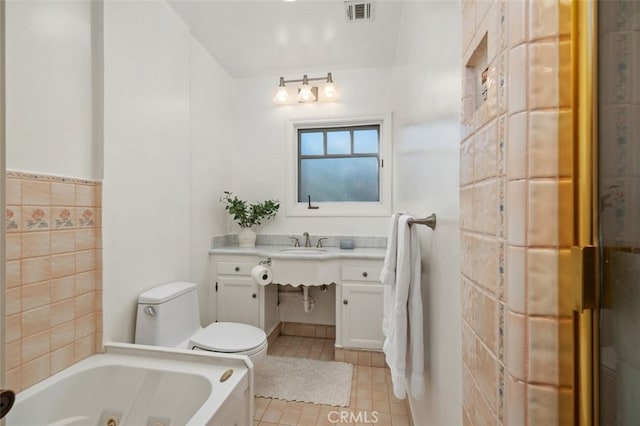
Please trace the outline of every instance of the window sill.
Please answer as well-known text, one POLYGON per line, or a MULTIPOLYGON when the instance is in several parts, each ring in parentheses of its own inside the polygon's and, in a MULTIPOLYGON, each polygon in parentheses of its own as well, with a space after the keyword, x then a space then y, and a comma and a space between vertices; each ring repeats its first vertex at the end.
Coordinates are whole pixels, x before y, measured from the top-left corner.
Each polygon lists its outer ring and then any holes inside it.
POLYGON ((317 206, 317 209, 309 209, 307 203, 298 203, 287 206, 286 216, 294 217, 361 217, 366 216, 370 217, 385 216, 390 216, 390 208, 379 202, 365 203, 312 203, 312 206, 317 206))

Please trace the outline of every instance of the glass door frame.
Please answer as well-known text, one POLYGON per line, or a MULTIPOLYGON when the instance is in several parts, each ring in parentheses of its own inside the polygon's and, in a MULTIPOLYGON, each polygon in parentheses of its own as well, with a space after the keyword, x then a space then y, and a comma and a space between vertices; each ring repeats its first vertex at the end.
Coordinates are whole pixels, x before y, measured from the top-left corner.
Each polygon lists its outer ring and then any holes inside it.
POLYGON ((574 235, 572 251, 572 272, 574 307, 574 393, 575 424, 582 426, 598 425, 599 414, 598 399, 599 382, 598 377, 599 353, 598 302, 599 297, 598 244, 598 207, 597 122, 597 0, 572 0, 572 49, 571 62, 572 72, 573 154, 574 235))

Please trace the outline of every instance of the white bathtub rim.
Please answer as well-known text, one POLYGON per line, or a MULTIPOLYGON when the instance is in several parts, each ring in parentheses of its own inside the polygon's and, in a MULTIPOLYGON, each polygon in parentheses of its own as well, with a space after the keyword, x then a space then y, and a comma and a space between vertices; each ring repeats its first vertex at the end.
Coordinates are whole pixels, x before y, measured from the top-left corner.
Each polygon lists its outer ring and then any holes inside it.
MULTIPOLYGON (((239 355, 204 353, 186 350, 177 350, 150 346, 118 343, 107 343, 105 347, 105 353, 92 355, 64 369, 50 377, 16 394, 16 404, 36 396, 42 390, 64 379, 93 368, 102 366, 119 365, 159 370, 166 370, 168 362, 172 363, 168 371, 184 372, 190 374, 201 374, 209 381, 212 387, 218 383, 218 379, 222 373, 232 366, 238 369, 238 374, 233 374, 226 383, 227 387, 235 387, 245 379, 249 388, 248 394, 251 404, 250 413, 253 413, 253 365, 248 357, 239 355)), ((217 398, 208 397, 204 404, 192 415, 187 425, 200 425, 207 424, 211 418, 224 404, 230 396, 231 392, 217 398)))

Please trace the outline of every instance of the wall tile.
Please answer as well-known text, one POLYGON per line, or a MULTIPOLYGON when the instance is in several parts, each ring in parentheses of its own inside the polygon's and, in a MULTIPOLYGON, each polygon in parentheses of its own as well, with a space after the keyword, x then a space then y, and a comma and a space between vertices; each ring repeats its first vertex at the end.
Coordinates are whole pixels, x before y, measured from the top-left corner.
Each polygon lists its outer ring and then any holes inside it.
POLYGON ((488 404, 486 399, 478 388, 472 377, 467 369, 463 367, 463 390, 462 394, 463 402, 463 408, 467 411, 469 419, 471 425, 497 425, 499 424, 491 408, 488 404))
POLYGON ((532 382, 552 384, 558 386, 567 386, 572 384, 572 324, 570 320, 556 320, 544 318, 529 318, 529 325, 529 378, 532 382))
POLYGON ((75 299, 67 299, 60 302, 55 303, 51 304, 51 310, 50 327, 56 327, 65 323, 71 321, 76 317, 75 310, 75 299))
POLYGON ((492 294, 497 294, 499 277, 499 244, 496 239, 482 238, 476 238, 473 258, 473 274, 476 282, 488 290, 492 294))
POLYGON ((558 302, 559 315, 567 317, 572 316, 573 298, 572 282, 571 259, 570 261, 571 254, 570 249, 560 249, 558 255, 559 277, 558 282, 558 286, 559 304, 558 302))
POLYGON ((477 335, 487 346, 494 353, 498 353, 498 331, 496 325, 498 322, 498 305, 495 299, 486 295, 470 282, 465 280, 462 287, 464 305, 463 316, 477 335))
POLYGON ((51 328, 50 332, 51 350, 55 350, 67 345, 74 343, 75 337, 75 325, 73 321, 69 321, 58 326, 51 328))
POLYGON ((76 208, 68 206, 55 206, 51 208, 52 219, 51 224, 51 229, 59 230, 72 229, 77 227, 76 208))
POLYGON ((75 241, 77 251, 88 250, 92 250, 96 248, 96 233, 94 229, 83 229, 75 231, 76 243, 75 241))
POLYGON ((574 213, 573 208, 573 186, 570 179, 564 179, 559 181, 558 186, 558 191, 559 195, 558 202, 558 209, 559 213, 558 224, 558 243, 560 247, 570 247, 573 242, 573 237, 572 233, 574 213))
POLYGON ((76 219, 76 227, 82 228, 95 227, 96 214, 95 213, 95 208, 91 207, 78 207, 75 209, 76 219))
POLYGON ((5 357, 6 355, 6 368, 9 370, 19 367, 21 364, 21 341, 16 341, 9 343, 5 346, 6 350, 5 357))
POLYGON ((554 247, 558 245, 558 184, 554 181, 531 181, 529 184, 529 192, 528 196, 529 200, 527 235, 529 246, 542 247, 554 247))
POLYGON ((571 72, 571 42, 568 40, 561 40, 558 45, 558 59, 559 63, 558 70, 558 105, 562 108, 570 108, 572 104, 572 100, 571 83, 572 79, 571 72))
POLYGON ((94 353, 95 343, 95 335, 92 334, 76 341, 75 346, 75 353, 76 361, 80 361, 80 360, 84 359, 94 353))
POLYGON ((6 342, 12 342, 21 339, 21 331, 22 313, 17 314, 9 315, 6 319, 6 342))
POLYGON ((558 148, 559 117, 557 111, 534 111, 529 116, 529 141, 530 145, 529 166, 529 177, 554 177, 558 176, 558 148))
POLYGON ((35 258, 23 259, 21 262, 21 281, 23 285, 37 282, 47 280, 51 278, 51 260, 49 256, 44 256, 35 258))
POLYGON ((556 42, 538 42, 529 45, 529 105, 530 109, 537 109, 557 107, 559 105, 558 76, 558 46, 556 42))
POLYGON ((51 232, 51 254, 55 254, 68 253, 72 252, 76 250, 76 231, 70 230, 65 231, 57 231, 51 232))
POLYGON ((74 297, 75 295, 75 278, 72 274, 72 276, 68 276, 51 280, 50 288, 51 294, 51 302, 53 303, 57 302, 74 297))
POLYGON ((64 254, 51 256, 51 274, 52 278, 58 278, 75 274, 75 267, 76 257, 75 253, 70 253, 68 254, 64 254))
POLYGON ((95 186, 91 185, 87 185, 77 184, 76 187, 76 206, 96 206, 95 190, 95 186))
POLYGON ((545 424, 574 424, 572 397, 572 393, 570 390, 553 388, 544 386, 528 385, 528 420, 530 425, 545 424))
POLYGON ((75 184, 71 183, 57 182, 51 182, 51 204, 55 206, 72 206, 76 204, 76 195, 75 184))
POLYGON ((482 233, 495 236, 498 232, 499 210, 499 199, 498 201, 499 190, 498 181, 494 179, 493 180, 485 181, 474 186, 473 210, 474 216, 474 222, 475 230, 482 233))
POLYGON ((47 352, 47 354, 24 364, 21 370, 21 384, 23 390, 41 381, 50 376, 50 356, 47 352))
POLYGON ((466 141, 462 143, 461 147, 460 164, 460 185, 465 185, 474 182, 474 149, 473 138, 471 138, 466 141))
POLYGON ((75 359, 75 345, 68 345, 61 348, 51 352, 50 364, 51 374, 54 374, 70 366, 74 363, 75 359))
POLYGON ((6 264, 6 268, 5 277, 6 287, 9 288, 17 287, 21 285, 21 264, 22 264, 20 260, 13 261, 8 261, 6 264))
POLYGON ((506 208, 507 228, 507 237, 510 245, 521 246, 525 245, 526 208, 527 190, 526 181, 512 181, 507 183, 507 204, 506 208))
POLYGON ((525 308, 525 249, 521 247, 509 246, 507 252, 507 303, 509 310, 516 313, 525 314, 525 308))
POLYGON ((22 221, 22 210, 20 206, 12 205, 7 205, 5 212, 5 229, 8 235, 12 233, 20 232, 24 229, 22 221))
POLYGON ((507 374, 506 387, 506 420, 505 424, 510 425, 525 425, 525 383, 515 379, 511 376, 507 374))
POLYGON ((474 137, 474 180, 477 181, 497 176, 497 152, 498 148, 497 143, 497 120, 494 120, 474 137))
POLYGON ((20 313, 21 311, 21 287, 16 287, 12 288, 8 288, 6 291, 6 313, 8 316, 20 313))
POLYGON ((505 355, 508 372, 515 378, 519 380, 525 380, 525 316, 508 312, 506 322, 506 340, 505 355))
POLYGON ((519 113, 510 116, 508 124, 508 143, 506 148, 507 154, 507 176, 509 180, 524 179, 527 175, 527 123, 528 113, 519 113))
POLYGON ((511 49, 509 53, 509 60, 507 82, 508 110, 510 114, 520 112, 526 110, 527 88, 527 71, 526 67, 527 61, 527 45, 520 45, 511 49))
POLYGON ((46 231, 50 229, 50 208, 45 206, 22 206, 21 211, 22 230, 25 232, 36 231, 46 231))
POLYGON ((22 353, 22 360, 24 364, 29 361, 42 356, 50 352, 50 339, 49 330, 47 330, 22 338, 22 345, 21 349, 22 353))
POLYGON ((91 292, 96 290, 95 270, 83 273, 78 273, 75 278, 75 295, 77 296, 86 293, 91 292))
POLYGON ((83 316, 95 311, 95 292, 91 292, 75 297, 75 311, 76 317, 83 316))
POLYGON ((21 246, 22 234, 12 233, 6 233, 6 260, 11 261, 20 259, 21 255, 21 251, 22 247, 21 246))
POLYGON ((22 254, 21 258, 28 258, 42 256, 48 256, 50 253, 50 247, 51 241, 49 232, 36 232, 32 233, 23 233, 21 242, 22 254))
POLYGON ((498 362, 479 340, 467 325, 463 323, 463 341, 466 342, 466 350, 463 350, 463 361, 470 371, 474 371, 474 379, 480 392, 484 395, 487 400, 491 410, 496 410, 498 405, 496 388, 498 390, 498 362))
POLYGON ((7 205, 18 205, 22 204, 22 198, 21 194, 22 190, 22 180, 8 177, 6 180, 6 199, 5 201, 7 205))
POLYGON ((21 297, 22 301, 21 302, 22 310, 24 311, 50 304, 50 281, 44 281, 38 283, 30 284, 22 286, 21 297))
POLYGON ((51 183, 46 181, 30 180, 27 179, 22 181, 21 190, 22 188, 22 198, 21 203, 24 205, 30 205, 49 206, 51 202, 51 183))
POLYGON ((558 273, 558 252, 554 249, 529 249, 527 252, 527 272, 528 294, 528 311, 530 315, 540 315, 557 316, 559 312, 558 273))
POLYGON ((474 212, 473 207, 473 202, 474 186, 469 186, 460 190, 460 228, 466 230, 474 230, 473 223, 473 216, 474 212))
POLYGON ((49 305, 38 308, 24 311, 22 314, 22 321, 21 328, 23 339, 34 334, 42 332, 49 329, 51 314, 49 305))
POLYGON ((558 26, 559 14, 557 1, 541 0, 534 0, 529 2, 530 8, 529 16, 530 22, 531 40, 535 40, 543 38, 557 36, 558 32, 558 26))
POLYGON ((84 251, 76 251, 76 273, 78 273, 95 270, 96 268, 96 250, 86 250, 84 251))
POLYGON ((507 2, 507 19, 508 23, 507 26, 508 47, 514 47, 526 41, 528 27, 525 23, 525 19, 526 15, 525 10, 525 0, 512 0, 507 2))

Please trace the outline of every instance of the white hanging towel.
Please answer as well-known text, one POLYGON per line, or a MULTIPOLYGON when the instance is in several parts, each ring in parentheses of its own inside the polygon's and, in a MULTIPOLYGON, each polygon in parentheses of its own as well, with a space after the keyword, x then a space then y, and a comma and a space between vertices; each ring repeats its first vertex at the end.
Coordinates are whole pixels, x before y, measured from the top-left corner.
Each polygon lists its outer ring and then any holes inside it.
POLYGON ((385 315, 387 320, 383 322, 383 331, 386 337, 383 348, 385 354, 386 362, 390 369, 395 396, 400 399, 406 398, 407 387, 413 399, 424 399, 424 364, 423 319, 421 292, 421 258, 417 230, 409 226, 408 221, 413 217, 406 215, 401 215, 397 222, 397 243, 395 285, 385 285, 385 304, 385 315), (390 303, 387 311, 387 302, 390 303))
POLYGON ((379 279, 384 286, 383 301, 383 319, 382 330, 385 337, 389 337, 391 311, 394 302, 393 299, 394 288, 396 280, 397 250, 398 226, 398 219, 406 212, 394 212, 390 219, 385 257, 383 267, 379 279))

